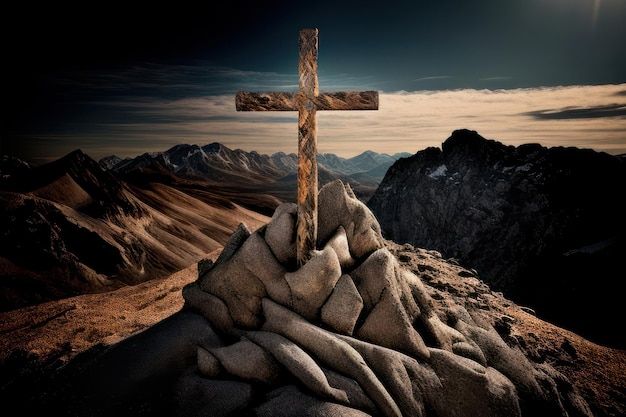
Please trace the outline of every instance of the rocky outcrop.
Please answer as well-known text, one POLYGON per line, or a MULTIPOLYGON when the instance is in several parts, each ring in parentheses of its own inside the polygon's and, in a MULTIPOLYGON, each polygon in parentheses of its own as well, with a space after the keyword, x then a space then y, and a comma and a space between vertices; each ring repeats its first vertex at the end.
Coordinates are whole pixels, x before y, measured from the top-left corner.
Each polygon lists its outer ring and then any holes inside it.
POLYGON ((117 396, 107 396, 95 414, 112 414, 132 384, 145 389, 144 383, 168 379, 174 399, 166 415, 351 416, 590 416, 590 409, 565 377, 548 365, 531 362, 516 343, 507 343, 483 317, 480 308, 450 297, 447 304, 436 304, 418 275, 403 268, 384 242, 377 220, 341 181, 329 184, 320 191, 319 246, 307 263, 297 270, 293 254, 295 206, 288 204, 279 208, 268 225, 252 233, 243 225, 234 233, 215 264, 202 264, 197 281, 184 287, 185 309, 153 331, 124 341, 101 358, 98 372, 86 373, 92 386, 107 380, 106 364, 122 361, 130 365, 125 374, 116 374, 117 386, 127 387, 117 396), (168 373, 154 370, 154 364, 144 354, 153 352, 153 360, 167 364, 168 373), (138 361, 129 360, 130 349, 140 356, 138 361), (176 382, 172 383, 172 369, 178 369, 176 382), (174 336, 187 348, 175 347, 174 336), (202 325, 197 318, 205 318, 207 325, 202 325), (188 350, 196 340, 196 351, 188 350))
POLYGON ((622 347, 626 346, 624 335, 600 330, 597 321, 621 314, 619 292, 609 291, 623 274, 622 260, 626 250, 626 205, 621 192, 626 184, 626 165, 623 158, 585 149, 555 147, 547 148, 534 143, 516 147, 485 139, 474 131, 458 130, 438 148, 429 148, 396 162, 389 170, 375 193, 367 204, 378 218, 385 238, 439 251, 447 258, 456 258, 461 264, 477 270, 482 278, 495 290, 503 291, 512 300, 530 306, 542 317, 579 333, 597 342, 622 347))

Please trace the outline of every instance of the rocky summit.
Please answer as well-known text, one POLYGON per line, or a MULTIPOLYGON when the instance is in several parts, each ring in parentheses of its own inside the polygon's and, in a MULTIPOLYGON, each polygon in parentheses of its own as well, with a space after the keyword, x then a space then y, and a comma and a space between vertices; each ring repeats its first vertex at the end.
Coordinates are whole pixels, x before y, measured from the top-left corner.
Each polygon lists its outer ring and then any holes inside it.
POLYGON ((440 251, 446 258, 455 258, 464 266, 475 269, 492 289, 503 292, 510 300, 532 307, 540 317, 576 332, 598 343, 625 349, 626 341, 623 332, 606 332, 597 322, 622 315, 621 293, 613 290, 624 275, 623 259, 626 252, 626 202, 622 196, 626 185, 626 158, 588 149, 557 147, 548 148, 538 144, 508 145, 481 136, 475 130, 455 130, 440 148, 427 148, 408 158, 401 159, 392 166, 367 204, 380 222, 384 238, 440 251))
MULTIPOLYGON (((77 384, 84 394, 73 406, 81 408, 80 415, 142 414, 148 397, 157 402, 158 415, 199 416, 491 416, 592 416, 591 408, 566 377, 546 362, 531 360, 514 338, 503 337, 476 299, 461 297, 437 297, 422 281, 421 273, 404 268, 383 238, 376 218, 345 184, 338 180, 323 187, 319 194, 318 246, 309 261, 298 269, 295 262, 296 206, 288 203, 279 207, 268 224, 252 234, 244 224, 233 234, 216 262, 200 262, 198 279, 183 289, 185 308, 146 331, 115 345, 86 368, 77 384)), ((468 270, 449 264, 449 268, 470 280, 477 281, 468 270)))

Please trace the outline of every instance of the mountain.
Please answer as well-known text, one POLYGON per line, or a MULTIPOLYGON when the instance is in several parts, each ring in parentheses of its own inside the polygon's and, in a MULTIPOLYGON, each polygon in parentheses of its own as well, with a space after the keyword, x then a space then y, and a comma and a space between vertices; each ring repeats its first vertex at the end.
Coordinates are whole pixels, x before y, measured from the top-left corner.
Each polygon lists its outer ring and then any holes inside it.
POLYGON ((232 192, 208 189, 206 185, 188 181, 176 188, 172 187, 177 178, 168 178, 168 182, 152 182, 146 177, 142 183, 131 184, 120 180, 113 173, 103 170, 98 163, 78 149, 55 162, 35 168, 15 170, 3 176, 0 182, 0 204, 3 214, 0 218, 0 265, 0 310, 4 311, 79 294, 106 291, 169 275, 196 262, 210 252, 222 246, 241 221, 248 221, 253 228, 264 224, 268 217, 244 206, 275 206, 279 202, 270 196, 235 196, 232 192))
POLYGON ((12 175, 21 174, 29 171, 33 168, 27 163, 18 158, 8 155, 0 155, 0 179, 5 179, 12 175))
MULTIPOLYGON (((266 222, 278 204, 285 201, 295 201, 296 189, 297 155, 281 153, 269 155, 230 149, 217 142, 203 146, 179 144, 164 152, 148 153, 132 158, 106 157, 97 162, 79 149, 49 164, 33 168, 15 158, 3 155, 0 165, 0 204, 6 215, 0 219, 0 231, 4 238, 0 244, 0 262, 3 266, 0 309, 4 311, 19 307, 80 294, 105 291, 165 276, 188 266, 209 252, 223 245, 241 220, 246 220, 256 227, 266 222)), ((384 170, 398 157, 366 152, 358 157, 347 159, 328 154, 319 157, 333 169, 321 163, 319 169, 320 184, 324 184, 339 178, 353 184, 358 193, 365 198, 373 192, 379 180, 363 171, 384 170)))
POLYGON ((295 267, 295 203, 281 204, 268 224, 252 232, 243 224, 232 234, 224 249, 171 278, 101 294, 86 295, 0 315, 0 400, 9 409, 18 409, 26 415, 46 413, 73 416, 236 416, 431 416, 435 417, 616 416, 626 413, 626 351, 603 347, 540 319, 488 287, 475 272, 437 252, 384 240, 375 217, 344 183, 336 180, 320 190, 318 251, 299 269, 295 267))
MULTIPOLYGON (((248 152, 239 149, 233 150, 219 143, 213 143, 203 146, 183 144, 177 145, 163 152, 147 153, 131 159, 120 160, 115 157, 107 157, 100 161, 103 167, 121 175, 126 175, 145 170, 169 172, 183 178, 198 180, 208 180, 224 183, 239 184, 260 189, 274 190, 270 184, 280 184, 282 188, 289 187, 288 199, 295 200, 295 193, 298 163, 296 154, 288 154, 281 152, 270 155, 248 152)), ((318 154, 318 163, 320 186, 335 180, 340 179, 350 184, 360 198, 366 200, 373 192, 389 166, 398 159, 410 155, 409 153, 398 153, 393 156, 367 151, 352 158, 343 158, 333 154, 318 154)))
POLYGON ((130 199, 123 186, 109 173, 103 171, 98 163, 80 150, 76 150, 56 161, 25 172, 21 175, 12 175, 4 180, 4 189, 11 191, 31 193, 31 195, 63 204, 89 215, 97 217, 113 217, 119 214, 137 216, 142 215, 142 209, 130 199))
POLYGON ((385 237, 400 243, 407 242, 420 247, 431 248, 476 270, 489 285, 519 303, 530 306, 541 316, 600 343, 626 348, 626 339, 621 332, 606 332, 597 324, 608 317, 621 317, 621 293, 615 290, 623 276, 623 259, 626 254, 626 203, 622 192, 626 187, 626 162, 625 158, 585 149, 556 147, 548 148, 533 143, 514 147, 481 137, 476 131, 457 130, 438 148, 429 148, 395 162, 367 204, 379 220, 385 237))

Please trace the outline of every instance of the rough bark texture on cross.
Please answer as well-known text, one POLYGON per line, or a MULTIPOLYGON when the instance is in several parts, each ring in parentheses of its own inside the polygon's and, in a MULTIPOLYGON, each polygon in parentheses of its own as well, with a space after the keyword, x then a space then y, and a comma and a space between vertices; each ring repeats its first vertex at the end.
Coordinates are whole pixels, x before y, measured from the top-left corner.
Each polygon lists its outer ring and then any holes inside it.
POLYGON ((274 92, 262 93, 240 92, 236 93, 236 110, 241 111, 298 111, 298 181, 297 204, 298 208, 296 245, 298 265, 303 265, 310 257, 310 253, 315 248, 317 240, 317 209, 318 187, 317 150, 317 127, 316 110, 378 110, 378 91, 319 93, 317 71, 318 43, 318 29, 302 29, 299 34, 299 91, 295 93, 274 92))

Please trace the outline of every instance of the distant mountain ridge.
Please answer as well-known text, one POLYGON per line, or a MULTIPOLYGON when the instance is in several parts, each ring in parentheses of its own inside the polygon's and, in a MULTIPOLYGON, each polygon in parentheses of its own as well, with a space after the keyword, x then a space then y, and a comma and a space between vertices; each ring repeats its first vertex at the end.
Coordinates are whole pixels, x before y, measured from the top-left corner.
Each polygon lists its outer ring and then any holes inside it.
POLYGON ((434 249, 476 270, 493 289, 501 291, 514 301, 531 306, 543 317, 593 339, 626 347, 626 340, 621 333, 605 332, 596 324, 601 320, 622 315, 621 293, 613 290, 624 277, 623 259, 626 255, 626 203, 623 198, 626 187, 626 159, 588 149, 555 147, 547 148, 538 144, 526 144, 516 147, 483 138, 476 131, 456 130, 439 148, 429 148, 394 163, 367 204, 379 220, 385 237, 398 243, 407 242, 419 247, 434 249))
MULTIPOLYGON (((283 152, 278 152, 271 155, 237 149, 233 150, 222 144, 214 142, 203 146, 184 144, 176 145, 163 152, 145 153, 134 158, 121 159, 114 156, 102 158, 99 162, 103 168, 122 174, 131 174, 136 171, 147 170, 166 171, 181 177, 198 180, 225 181, 248 184, 262 184, 279 181, 294 181, 297 173, 298 159, 295 153, 287 154, 283 152)), ((371 193, 383 177, 387 169, 397 160, 412 155, 407 152, 392 155, 366 151, 352 158, 345 158, 329 153, 318 154, 317 159, 321 185, 336 179, 341 179, 349 183, 357 190, 366 188, 371 193)))

